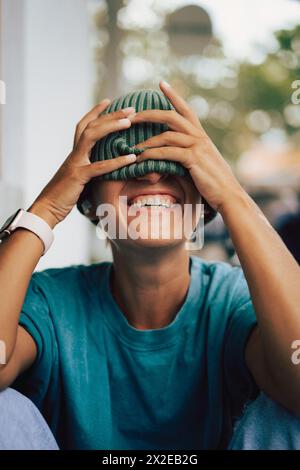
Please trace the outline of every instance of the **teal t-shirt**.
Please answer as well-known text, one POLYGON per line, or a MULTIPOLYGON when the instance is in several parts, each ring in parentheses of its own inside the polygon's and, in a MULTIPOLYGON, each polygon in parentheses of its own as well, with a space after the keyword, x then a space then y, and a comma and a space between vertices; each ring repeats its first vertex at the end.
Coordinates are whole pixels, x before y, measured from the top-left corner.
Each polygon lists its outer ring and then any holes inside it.
POLYGON ((256 319, 247 284, 241 269, 222 262, 205 262, 196 256, 190 256, 190 285, 184 302, 173 321, 164 328, 149 330, 139 330, 131 326, 113 298, 110 287, 111 262, 103 262, 88 266, 82 265, 46 270, 33 274, 22 309, 20 323, 31 335, 37 344, 38 354, 34 365, 16 380, 13 386, 33 400, 45 417, 61 449, 130 449, 189 450, 225 448, 232 433, 232 419, 239 415, 245 402, 257 395, 257 388, 245 362, 245 346, 250 332, 256 323, 256 319))

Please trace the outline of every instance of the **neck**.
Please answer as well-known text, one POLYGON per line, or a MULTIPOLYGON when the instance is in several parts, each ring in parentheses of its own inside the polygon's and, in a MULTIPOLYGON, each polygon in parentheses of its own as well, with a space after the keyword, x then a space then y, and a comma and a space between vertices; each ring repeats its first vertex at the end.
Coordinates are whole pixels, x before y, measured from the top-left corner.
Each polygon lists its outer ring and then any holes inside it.
POLYGON ((135 250, 133 255, 132 251, 123 250, 116 250, 113 246, 113 266, 111 284, 113 296, 119 307, 126 317, 130 325, 138 329, 153 329, 162 328, 172 322, 184 301, 188 290, 190 281, 189 266, 189 252, 182 247, 176 247, 172 249, 151 249, 151 254, 145 250, 135 250))

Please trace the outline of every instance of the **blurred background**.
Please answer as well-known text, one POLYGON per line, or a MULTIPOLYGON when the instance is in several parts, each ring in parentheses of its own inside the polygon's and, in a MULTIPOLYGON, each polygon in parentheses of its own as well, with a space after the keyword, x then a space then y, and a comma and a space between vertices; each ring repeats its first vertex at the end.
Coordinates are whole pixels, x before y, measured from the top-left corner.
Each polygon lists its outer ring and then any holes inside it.
MULTIPOLYGON (((205 129, 234 170, 242 184, 258 204, 300 263, 300 1, 293 0, 128 0, 0 0, 0 222, 20 207, 28 208, 71 150, 76 123, 95 103, 107 96, 112 98, 136 89, 145 87, 158 88, 158 80, 165 79, 178 89, 197 113, 205 129)), ((36 269, 111 259, 111 254, 105 243, 96 237, 95 228, 74 208, 69 217, 55 229, 56 241, 46 257, 41 259, 36 269)), ((223 260, 235 264, 239 263, 222 220, 219 216, 205 228, 205 246, 196 254, 208 260, 223 260)))

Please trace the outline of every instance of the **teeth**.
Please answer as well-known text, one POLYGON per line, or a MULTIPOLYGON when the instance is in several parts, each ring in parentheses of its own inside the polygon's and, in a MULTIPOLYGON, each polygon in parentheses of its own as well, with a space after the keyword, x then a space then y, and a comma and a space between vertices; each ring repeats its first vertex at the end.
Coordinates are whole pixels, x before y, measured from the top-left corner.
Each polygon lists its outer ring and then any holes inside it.
POLYGON ((145 197, 135 200, 130 206, 136 207, 140 208, 145 206, 150 207, 148 206, 170 208, 175 206, 175 202, 174 204, 170 199, 164 197, 156 196, 148 196, 150 197, 145 197))
POLYGON ((174 204, 166 203, 160 202, 162 203, 156 202, 150 203, 152 202, 147 201, 147 203, 138 202, 131 205, 131 207, 150 207, 164 207, 169 208, 174 206, 174 204))

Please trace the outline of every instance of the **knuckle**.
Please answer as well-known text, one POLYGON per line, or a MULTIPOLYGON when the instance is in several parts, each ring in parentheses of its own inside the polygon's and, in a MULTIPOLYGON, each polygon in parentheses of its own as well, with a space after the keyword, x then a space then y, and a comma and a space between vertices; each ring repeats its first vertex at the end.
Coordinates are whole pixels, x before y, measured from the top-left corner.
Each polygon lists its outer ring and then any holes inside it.
POLYGON ((76 131, 78 132, 82 132, 84 129, 84 124, 82 120, 78 122, 76 126, 76 131))
POLYGON ((76 126, 75 131, 75 136, 80 136, 82 132, 83 129, 81 124, 79 122, 76 126))
POLYGON ((182 163, 184 166, 188 166, 192 164, 193 160, 193 153, 189 150, 191 149, 185 149, 187 150, 184 154, 183 158, 182 159, 182 163))
POLYGON ((174 134, 175 133, 169 130, 164 133, 164 136, 168 141, 174 134))
POLYGON ((191 146, 189 150, 192 152, 197 153, 199 152, 200 154, 202 153, 200 152, 199 151, 199 146, 197 142, 194 142, 191 146))
POLYGON ((94 125, 94 120, 92 120, 87 124, 86 128, 87 130, 92 128, 94 125))
POLYGON ((86 141, 90 141, 92 138, 92 131, 90 127, 89 128, 87 127, 82 133, 82 138, 86 141))
POLYGON ((80 179, 80 173, 79 169, 75 167, 71 167, 69 170, 69 177, 71 180, 78 181, 76 180, 80 179))
POLYGON ((111 113, 110 114, 110 118, 113 118, 111 119, 116 118, 123 117, 124 115, 124 113, 122 109, 120 110, 115 111, 111 113))
POLYGON ((211 146, 211 142, 210 138, 206 135, 202 135, 201 138, 201 145, 206 148, 209 148, 211 146))
POLYGON ((109 115, 109 113, 105 114, 102 114, 97 117, 98 122, 104 122, 108 119, 109 115))
POLYGON ((106 160, 102 160, 100 161, 95 162, 92 164, 93 166, 97 171, 97 169, 106 168, 108 165, 108 161, 106 160))
POLYGON ((115 112, 111 112, 111 113, 102 114, 100 117, 101 121, 104 123, 109 121, 113 119, 115 112))
POLYGON ((174 119, 176 115, 177 114, 175 110, 170 110, 169 109, 168 114, 171 119, 174 119))
POLYGON ((94 163, 96 166, 100 167, 100 168, 108 165, 109 160, 102 160, 98 161, 94 163))

